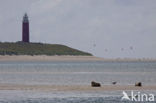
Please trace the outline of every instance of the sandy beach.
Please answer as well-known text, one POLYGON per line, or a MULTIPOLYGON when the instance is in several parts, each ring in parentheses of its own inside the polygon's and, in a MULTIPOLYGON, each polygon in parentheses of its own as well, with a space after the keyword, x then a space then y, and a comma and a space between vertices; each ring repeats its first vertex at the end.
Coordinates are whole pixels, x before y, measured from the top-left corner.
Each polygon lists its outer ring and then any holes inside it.
POLYGON ((92 87, 89 85, 30 85, 14 84, 0 84, 0 90, 25 90, 30 91, 28 90, 33 91, 31 90, 38 91, 113 91, 128 90, 141 90, 139 91, 144 90, 156 90, 156 85, 148 85, 140 87, 136 87, 132 85, 104 85, 101 87, 92 87))
POLYGON ((92 56, 71 56, 67 55, 63 56, 55 56, 39 55, 32 56, 26 55, 14 55, 10 56, 8 55, 2 56, 1 54, 0 58, 0 62, 3 61, 99 61, 114 62, 134 62, 141 61, 145 62, 143 61, 151 62, 149 61, 154 62, 156 61, 156 59, 146 58, 140 58, 142 59, 138 58, 104 58, 92 56))
POLYGON ((17 56, 13 55, 15 56, 11 56, 5 55, 7 56, 0 56, 0 61, 102 61, 105 59, 93 56, 45 56, 47 55, 33 56, 23 55, 17 56))

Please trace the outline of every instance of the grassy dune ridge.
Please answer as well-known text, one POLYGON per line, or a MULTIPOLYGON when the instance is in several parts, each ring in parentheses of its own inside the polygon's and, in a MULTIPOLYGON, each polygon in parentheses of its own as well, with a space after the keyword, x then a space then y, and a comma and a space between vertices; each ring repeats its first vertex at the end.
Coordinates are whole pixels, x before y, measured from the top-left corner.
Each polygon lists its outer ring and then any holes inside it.
POLYGON ((71 55, 78 56, 76 55, 92 56, 92 54, 85 52, 75 49, 69 47, 64 45, 56 44, 50 44, 36 43, 32 43, 16 42, 17 43, 8 42, 2 43, 1 41, 0 46, 0 55, 71 55))

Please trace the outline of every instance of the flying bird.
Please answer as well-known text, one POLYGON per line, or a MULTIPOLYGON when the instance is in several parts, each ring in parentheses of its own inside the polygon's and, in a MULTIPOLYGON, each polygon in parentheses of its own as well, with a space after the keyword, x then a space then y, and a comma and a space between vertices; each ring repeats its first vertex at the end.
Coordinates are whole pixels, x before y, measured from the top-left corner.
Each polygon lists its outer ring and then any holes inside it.
POLYGON ((93 47, 96 47, 96 44, 93 44, 93 47))
POLYGON ((131 45, 130 50, 133 50, 133 47, 131 45))

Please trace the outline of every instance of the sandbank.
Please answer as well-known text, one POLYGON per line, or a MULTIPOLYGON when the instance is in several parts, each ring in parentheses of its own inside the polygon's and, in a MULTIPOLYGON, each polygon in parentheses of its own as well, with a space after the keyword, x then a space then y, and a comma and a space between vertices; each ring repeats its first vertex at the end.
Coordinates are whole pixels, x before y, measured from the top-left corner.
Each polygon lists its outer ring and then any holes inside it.
POLYGON ((128 90, 138 90, 142 91, 147 90, 154 90, 155 92, 156 88, 156 85, 147 85, 140 87, 136 87, 133 85, 103 85, 100 87, 92 87, 89 85, 27 85, 23 84, 25 85, 21 84, 0 84, 0 90, 28 90, 33 91, 31 90, 38 91, 113 91, 128 90))
POLYGON ((144 62, 156 62, 156 59, 146 58, 139 59, 137 58, 112 58, 114 59, 110 58, 104 58, 92 56, 74 56, 68 55, 56 56, 58 55, 54 56, 40 55, 29 56, 31 55, 10 55, 12 56, 8 55, 0 55, 0 62, 3 61, 18 61, 16 62, 21 61, 46 61, 44 62, 49 61, 99 61, 114 62, 141 62, 139 61, 144 62))

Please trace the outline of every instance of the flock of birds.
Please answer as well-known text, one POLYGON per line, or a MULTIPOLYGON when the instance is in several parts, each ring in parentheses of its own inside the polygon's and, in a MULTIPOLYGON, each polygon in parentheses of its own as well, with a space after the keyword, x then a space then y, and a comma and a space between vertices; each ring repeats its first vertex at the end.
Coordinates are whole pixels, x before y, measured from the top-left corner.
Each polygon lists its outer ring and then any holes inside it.
MULTIPOLYGON (((130 45, 129 50, 133 50, 134 49, 132 45, 131 47, 130 45)), ((121 51, 124 51, 126 49, 122 48, 121 47, 121 51)), ((93 44, 93 47, 96 47, 96 44, 93 44)), ((105 52, 108 52, 108 49, 105 49, 105 52)))

